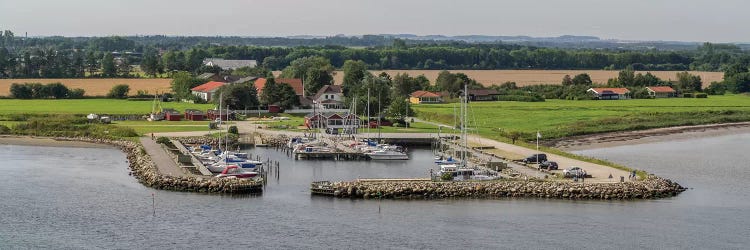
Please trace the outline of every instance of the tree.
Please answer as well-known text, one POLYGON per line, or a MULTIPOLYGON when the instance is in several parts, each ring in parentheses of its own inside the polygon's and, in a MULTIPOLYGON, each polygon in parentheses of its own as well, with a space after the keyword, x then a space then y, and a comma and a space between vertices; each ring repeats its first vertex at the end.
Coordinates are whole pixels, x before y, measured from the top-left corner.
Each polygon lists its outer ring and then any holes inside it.
POLYGON ((183 52, 179 51, 168 51, 163 55, 162 60, 162 64, 163 64, 166 71, 182 71, 186 70, 185 63, 185 56, 183 52))
POLYGON ((271 78, 267 78, 266 83, 262 89, 261 91, 260 98, 260 102, 266 105, 270 105, 276 103, 280 99, 279 97, 279 93, 277 85, 274 78, 270 77, 271 78))
POLYGON ((386 111, 387 116, 400 120, 404 120, 408 116, 416 116, 414 111, 409 104, 407 98, 396 98, 391 102, 386 111))
POLYGON ((116 77, 117 75, 117 69, 115 64, 113 55, 110 53, 105 53, 104 57, 102 59, 101 64, 102 76, 107 77, 116 77))
POLYGON ((300 104, 299 99, 294 90, 293 87, 286 83, 282 83, 277 85, 277 93, 278 99, 277 101, 280 106, 285 109, 289 109, 300 104))
POLYGON ((562 84, 563 86, 567 86, 572 85, 574 84, 572 78, 571 79, 570 75, 566 75, 563 77, 562 84))
POLYGON ((390 94, 391 88, 391 83, 386 77, 377 77, 369 74, 362 80, 360 84, 357 84, 355 89, 352 89, 347 97, 346 103, 351 103, 354 98, 356 97, 357 110, 366 111, 367 109, 367 101, 369 96, 370 111, 368 115, 372 116, 379 115, 378 109, 387 108, 390 104, 392 99, 390 94))
POLYGON ((103 58, 93 51, 90 50, 86 52, 85 67, 89 74, 89 76, 94 76, 97 70, 99 70, 100 66, 99 59, 103 58))
POLYGON ((282 72, 280 77, 285 78, 301 78, 305 86, 304 90, 306 95, 314 95, 323 85, 332 84, 333 82, 333 75, 334 69, 329 60, 326 58, 318 56, 306 57, 299 58, 291 62, 282 72))
POLYGON ((343 93, 346 97, 350 91, 356 87, 356 85, 360 84, 362 80, 366 75, 370 74, 367 70, 366 64, 362 61, 358 60, 357 61, 351 60, 344 61, 343 68, 344 76, 342 86, 343 93))
POLYGON ((144 55, 140 65, 141 70, 148 75, 155 77, 159 74, 164 73, 164 68, 161 62, 155 49, 147 49, 144 53, 144 55))
POLYGON ((702 82, 700 76, 693 75, 687 72, 680 72, 676 74, 678 79, 677 86, 682 92, 701 92, 702 82))
POLYGON ((633 86, 633 85, 635 81, 635 74, 633 70, 626 69, 619 72, 617 82, 622 86, 633 86))
POLYGON ((203 61, 204 59, 209 57, 210 55, 208 52, 200 48, 192 48, 187 54, 185 65, 187 71, 194 72, 195 72, 203 65, 203 61))
POLYGON ((254 85, 248 84, 232 84, 223 86, 219 89, 217 94, 223 99, 216 98, 214 101, 217 104, 221 102, 224 107, 229 106, 230 109, 240 110, 244 109, 248 109, 253 107, 257 107, 259 104, 257 96, 257 91, 254 85))
POLYGON ((172 74, 171 88, 175 98, 180 99, 189 99, 192 95, 191 89, 202 84, 206 82, 206 80, 200 79, 194 77, 189 73, 184 71, 180 71, 172 74))
POLYGON ((117 76, 123 77, 126 78, 131 77, 132 67, 130 64, 129 59, 125 57, 123 57, 119 59, 118 63, 114 64, 116 65, 117 76))
POLYGON ((129 90, 130 90, 129 85, 124 84, 120 84, 112 87, 112 88, 107 95, 108 98, 113 98, 122 99, 127 98, 129 90))
POLYGON ((33 98, 33 92, 31 88, 28 84, 24 84, 14 83, 10 85, 10 91, 11 95, 13 98, 22 99, 29 99, 33 98))
POLYGON ((406 98, 415 91, 420 90, 426 89, 429 85, 429 81, 423 75, 419 75, 422 77, 410 77, 407 73, 402 74, 398 73, 393 79, 392 97, 393 99, 406 98))
POLYGON ((576 75, 571 81, 573 85, 590 85, 593 83, 590 77, 587 73, 584 73, 576 75))

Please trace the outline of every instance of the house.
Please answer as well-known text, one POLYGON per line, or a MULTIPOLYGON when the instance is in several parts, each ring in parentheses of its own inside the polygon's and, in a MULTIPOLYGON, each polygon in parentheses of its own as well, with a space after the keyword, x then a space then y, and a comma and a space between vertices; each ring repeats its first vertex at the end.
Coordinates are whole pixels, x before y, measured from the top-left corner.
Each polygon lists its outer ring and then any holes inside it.
POLYGON ((469 96, 469 100, 472 101, 492 101, 496 100, 496 95, 497 97, 500 93, 496 90, 492 89, 470 89, 469 91, 468 89, 469 96))
POLYGON ((356 130, 362 126, 362 121, 360 117, 354 114, 348 113, 313 113, 305 116, 305 126, 309 128, 313 128, 332 129, 338 130, 339 129, 343 129, 347 132, 356 133, 356 130))
POLYGON ((223 82, 211 81, 204 84, 198 86, 191 89, 193 95, 195 95, 208 102, 209 101, 213 100, 215 98, 215 94, 218 89, 226 84, 226 83, 223 82))
POLYGON ((317 108, 326 109, 339 109, 344 108, 343 99, 343 91, 342 86, 336 85, 324 85, 316 94, 312 99, 315 101, 317 108))
POLYGON ((597 99, 602 100, 609 100, 628 99, 627 93, 628 94, 631 92, 626 88, 591 88, 587 90, 588 93, 592 93, 597 99))
POLYGON ((676 97, 676 91, 672 88, 668 86, 650 86, 645 88, 648 92, 650 97, 653 98, 665 98, 676 97))
POLYGON ((218 58, 207 58, 203 60, 203 65, 210 66, 217 66, 224 70, 231 70, 239 68, 246 67, 254 68, 258 65, 256 60, 230 60, 218 58))
POLYGON ((410 103, 414 104, 431 103, 440 103, 442 102, 442 98, 439 94, 432 92, 420 90, 416 91, 411 94, 409 99, 410 103))

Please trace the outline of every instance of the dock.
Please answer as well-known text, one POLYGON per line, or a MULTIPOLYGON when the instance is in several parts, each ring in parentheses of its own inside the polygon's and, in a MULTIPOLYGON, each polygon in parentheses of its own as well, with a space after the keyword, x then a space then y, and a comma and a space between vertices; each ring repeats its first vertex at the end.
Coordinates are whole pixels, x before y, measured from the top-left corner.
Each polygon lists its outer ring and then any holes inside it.
POLYGON ((195 155, 188 151, 186 147, 179 140, 171 139, 170 140, 170 141, 179 151, 182 155, 189 156, 190 162, 193 166, 189 166, 181 165, 182 168, 194 168, 201 174, 207 176, 211 176, 213 175, 203 163, 195 157, 195 155))

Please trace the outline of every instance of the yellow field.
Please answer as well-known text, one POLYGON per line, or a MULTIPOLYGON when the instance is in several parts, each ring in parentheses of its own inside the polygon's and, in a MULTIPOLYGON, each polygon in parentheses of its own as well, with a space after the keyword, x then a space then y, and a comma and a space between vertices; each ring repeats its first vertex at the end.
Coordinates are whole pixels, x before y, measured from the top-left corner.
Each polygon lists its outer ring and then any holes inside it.
POLYGON ((59 82, 71 89, 78 88, 85 89, 85 96, 103 96, 107 94, 113 86, 120 84, 126 84, 130 86, 130 95, 136 94, 138 90, 146 91, 151 94, 158 93, 171 92, 170 85, 171 79, 165 79, 161 78, 153 79, 135 79, 113 78, 107 78, 99 79, 93 78, 91 79, 0 79, 0 96, 8 96, 11 83, 41 83, 45 84, 50 83, 59 82))
MULTIPOLYGON (((593 82, 598 83, 606 83, 608 79, 617 77, 619 71, 591 70, 451 70, 452 74, 460 72, 466 74, 470 77, 487 86, 494 84, 501 84, 508 81, 516 82, 518 86, 536 85, 543 84, 560 84, 562 79, 566 75, 575 76, 576 74, 587 73, 591 76, 593 82)), ((384 71, 393 77, 398 73, 407 73, 412 76, 417 76, 423 73, 433 83, 440 71, 441 70, 372 70, 373 74, 378 74, 384 71)), ((699 75, 703 81, 705 88, 713 81, 722 81, 723 77, 723 72, 706 72, 690 71, 691 74, 699 75)), ((651 73, 664 80, 675 80, 677 71, 650 71, 651 73)), ((344 75, 342 71, 336 71, 334 78, 336 84, 341 84, 344 75)), ((640 74, 646 72, 636 72, 640 74)))

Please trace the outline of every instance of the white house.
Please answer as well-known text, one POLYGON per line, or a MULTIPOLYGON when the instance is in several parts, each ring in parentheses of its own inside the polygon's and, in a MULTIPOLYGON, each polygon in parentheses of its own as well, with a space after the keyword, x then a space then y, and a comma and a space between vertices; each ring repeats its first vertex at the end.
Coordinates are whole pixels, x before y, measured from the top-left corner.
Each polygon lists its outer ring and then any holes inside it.
POLYGON ((344 108, 343 97, 343 91, 341 86, 335 85, 325 85, 319 90, 313 98, 318 108, 325 109, 339 109, 344 108))
POLYGON ((225 85, 225 83, 221 82, 212 81, 195 87, 191 89, 193 95, 195 95, 208 102, 209 101, 213 100, 215 98, 214 96, 217 90, 221 87, 225 85))
POLYGON ((626 88, 591 88, 586 91, 596 96, 597 99, 602 100, 609 100, 628 99, 627 95, 630 91, 626 88))

